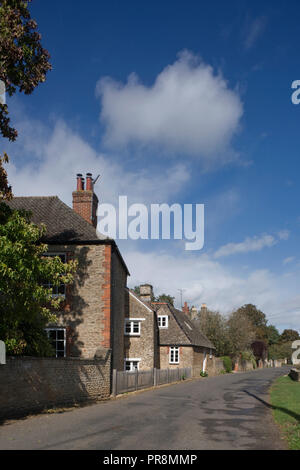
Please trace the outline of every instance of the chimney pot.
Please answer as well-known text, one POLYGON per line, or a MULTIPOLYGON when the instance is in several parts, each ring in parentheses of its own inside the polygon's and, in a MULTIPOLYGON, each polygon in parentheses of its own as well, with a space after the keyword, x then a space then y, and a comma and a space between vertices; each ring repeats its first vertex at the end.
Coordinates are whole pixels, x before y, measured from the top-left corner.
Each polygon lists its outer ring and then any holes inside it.
POLYGON ((86 173, 86 190, 89 191, 93 191, 93 184, 92 177, 92 173, 86 173))
POLYGON ((76 175, 77 177, 77 191, 79 191, 83 190, 82 183, 82 174, 78 174, 76 175))

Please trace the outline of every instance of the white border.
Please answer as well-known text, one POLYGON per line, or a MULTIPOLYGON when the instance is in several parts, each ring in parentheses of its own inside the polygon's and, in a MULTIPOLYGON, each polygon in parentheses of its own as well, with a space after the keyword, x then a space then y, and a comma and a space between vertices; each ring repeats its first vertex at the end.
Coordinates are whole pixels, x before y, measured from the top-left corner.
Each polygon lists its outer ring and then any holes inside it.
POLYGON ((174 346, 173 346, 169 348, 169 364, 179 364, 180 362, 180 347, 174 346), (178 361, 176 362, 171 362, 171 349, 176 349, 174 348, 178 349, 178 361))

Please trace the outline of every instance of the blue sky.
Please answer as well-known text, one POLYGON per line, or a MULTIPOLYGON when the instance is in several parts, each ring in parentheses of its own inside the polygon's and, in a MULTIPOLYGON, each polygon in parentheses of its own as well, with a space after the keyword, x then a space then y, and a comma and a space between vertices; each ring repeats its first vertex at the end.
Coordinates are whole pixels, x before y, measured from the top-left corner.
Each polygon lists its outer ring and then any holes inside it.
POLYGON ((205 203, 205 246, 200 252, 186 252, 181 241, 122 241, 118 243, 131 273, 129 285, 151 281, 157 293, 166 291, 179 298, 178 288, 184 288, 184 300, 198 307, 205 301, 209 307, 225 313, 245 303, 257 304, 277 328, 300 328, 300 300, 299 287, 300 259, 298 247, 300 224, 298 173, 299 169, 298 146, 300 107, 291 103, 291 82, 300 78, 300 57, 298 53, 300 2, 252 1, 205 2, 201 1, 85 1, 48 1, 34 0, 30 8, 42 34, 43 46, 49 50, 53 67, 45 82, 30 96, 19 95, 8 101, 13 121, 19 131, 18 142, 7 146, 11 159, 8 171, 15 195, 41 195, 56 194, 70 205, 76 172, 102 174, 96 188, 100 201, 116 203, 119 194, 127 194, 130 202, 157 203, 205 203))

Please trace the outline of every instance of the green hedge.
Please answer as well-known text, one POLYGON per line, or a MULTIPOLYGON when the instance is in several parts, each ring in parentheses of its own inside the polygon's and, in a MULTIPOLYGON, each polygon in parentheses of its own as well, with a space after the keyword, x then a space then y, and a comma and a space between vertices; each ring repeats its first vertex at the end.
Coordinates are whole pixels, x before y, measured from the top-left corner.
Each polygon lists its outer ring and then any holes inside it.
POLYGON ((226 373, 228 373, 232 372, 232 361, 230 357, 228 356, 224 356, 220 358, 223 360, 223 363, 226 373))

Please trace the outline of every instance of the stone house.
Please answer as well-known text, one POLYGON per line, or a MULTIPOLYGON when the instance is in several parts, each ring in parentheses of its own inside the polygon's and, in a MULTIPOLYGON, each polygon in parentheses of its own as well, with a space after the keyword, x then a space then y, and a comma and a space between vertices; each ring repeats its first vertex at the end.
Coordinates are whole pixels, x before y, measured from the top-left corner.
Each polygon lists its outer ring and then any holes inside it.
POLYGON ((104 357, 111 354, 111 362, 113 369, 124 370, 124 325, 126 297, 124 293, 127 283, 128 270, 124 261, 114 240, 105 237, 96 230, 98 198, 94 192, 92 174, 87 173, 85 181, 81 174, 77 174, 77 189, 72 193, 73 199, 73 210, 65 204, 56 196, 38 197, 14 197, 8 204, 13 209, 24 209, 32 212, 32 221, 38 225, 42 223, 46 225, 46 233, 42 241, 48 244, 47 256, 59 255, 64 261, 77 258, 78 266, 73 285, 67 287, 63 285, 53 288, 53 295, 64 295, 64 300, 61 310, 58 314, 58 324, 48 325, 47 331, 55 348, 57 357, 78 357, 85 358, 104 357))
POLYGON ((127 289, 128 308, 125 320, 124 333, 124 370, 132 371, 136 369, 145 370, 159 367, 159 357, 157 320, 155 311, 150 302, 143 300, 133 290, 127 289))
POLYGON ((129 291, 128 313, 125 321, 128 326, 126 331, 125 325, 125 337, 130 337, 129 341, 125 339, 125 369, 130 370, 139 369, 143 370, 155 367, 160 369, 191 367, 201 370, 208 370, 213 363, 215 349, 213 345, 192 321, 188 313, 177 309, 167 302, 152 302, 153 296, 152 286, 148 284, 140 285, 140 295, 136 295, 133 291, 129 291))

